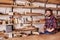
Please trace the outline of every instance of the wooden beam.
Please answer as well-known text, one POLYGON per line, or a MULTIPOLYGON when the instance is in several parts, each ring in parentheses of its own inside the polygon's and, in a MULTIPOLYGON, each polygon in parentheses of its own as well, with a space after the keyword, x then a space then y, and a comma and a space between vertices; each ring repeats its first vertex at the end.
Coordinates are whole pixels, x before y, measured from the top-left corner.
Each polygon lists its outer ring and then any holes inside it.
POLYGON ((0 4, 13 4, 13 0, 0 0, 0 4))
POLYGON ((60 0, 48 0, 47 4, 48 3, 60 4, 60 0))
POLYGON ((13 5, 8 5, 0 4, 0 7, 13 7, 13 5))

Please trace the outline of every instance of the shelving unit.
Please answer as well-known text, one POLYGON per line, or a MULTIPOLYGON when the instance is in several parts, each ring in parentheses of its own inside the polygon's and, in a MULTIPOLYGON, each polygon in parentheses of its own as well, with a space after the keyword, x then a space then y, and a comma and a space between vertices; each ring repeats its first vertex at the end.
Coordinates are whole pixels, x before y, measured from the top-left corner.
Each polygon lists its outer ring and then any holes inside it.
MULTIPOLYGON (((9 7, 18 8, 22 8, 31 9, 30 11, 31 13, 29 15, 28 13, 26 14, 27 15, 23 14, 19 16, 32 16, 30 17, 35 16, 41 16, 41 14, 36 14, 32 13, 32 10, 33 9, 46 9, 46 7, 42 7, 38 6, 40 7, 30 6, 19 6, 14 4, 10 5, 2 4, 4 3, 3 1, 1 5, 0 3, 0 7, 9 7)), ((38 3, 38 1, 43 2, 47 4, 46 1, 48 0, 36 0, 38 3)), ((51 8, 50 6, 50 9, 55 10, 60 10, 60 8, 51 8)), ((34 0, 33 2, 35 2, 34 0)), ((30 0, 28 0, 28 1, 29 1, 30 0)), ((13 1, 13 3, 14 3, 14 2, 13 1)), ((31 2, 31 4, 32 4, 32 3, 31 2)))
MULTIPOLYGON (((45 3, 45 7, 38 6, 38 7, 31 5, 32 4, 32 2, 30 2, 30 5, 27 6, 20 6, 20 5, 16 5, 16 4, 14 4, 15 1, 14 2, 13 1, 11 3, 6 3, 6 4, 4 4, 5 2, 3 2, 0 4, 0 7, 11 7, 12 8, 12 13, 14 8, 25 8, 25 9, 30 9, 30 13, 29 12, 27 12, 23 14, 14 15, 14 14, 13 15, 9 15, 7 14, 5 15, 5 14, 1 15, 0 16, 13 16, 13 19, 14 17, 18 16, 18 18, 16 18, 16 19, 19 19, 19 17, 22 18, 23 16, 30 16, 31 19, 31 21, 28 20, 28 21, 22 23, 17 23, 15 24, 14 22, 12 25, 16 25, 16 24, 32 24, 27 26, 33 27, 35 28, 33 24, 45 24, 45 19, 39 19, 39 20, 36 20, 35 21, 33 20, 33 16, 36 16, 37 17, 37 16, 44 16, 45 17, 45 15, 41 13, 34 13, 32 12, 32 9, 44 9, 45 10, 46 9, 46 4, 48 3, 48 0, 36 0, 36 2, 42 2, 45 3)), ((55 11, 60 11, 60 8, 52 8, 52 7, 49 7, 51 9, 55 11)), ((31 29, 28 28, 28 29, 26 29, 24 30, 24 28, 20 30, 17 30, 18 32, 20 31, 23 30, 23 31, 30 31, 31 29)), ((10 24, 6 24, 6 25, 10 25, 10 24)), ((32 1, 35 2, 34 0, 32 1)), ((25 18, 27 20, 28 18, 27 19, 25 18)), ((57 16, 57 15, 56 15, 57 16)), ((59 15, 60 16, 60 15, 59 15)), ((15 20, 15 19, 14 19, 15 20)))

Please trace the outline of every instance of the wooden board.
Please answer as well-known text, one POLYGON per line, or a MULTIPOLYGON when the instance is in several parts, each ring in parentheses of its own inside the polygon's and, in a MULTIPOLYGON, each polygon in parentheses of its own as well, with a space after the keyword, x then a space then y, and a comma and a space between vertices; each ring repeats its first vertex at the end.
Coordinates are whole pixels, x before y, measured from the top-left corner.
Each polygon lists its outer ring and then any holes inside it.
POLYGON ((0 0, 0 4, 13 4, 13 0, 0 0))
POLYGON ((35 0, 35 2, 46 2, 48 0, 35 0))
POLYGON ((49 3, 60 4, 60 0, 33 0, 36 2, 42 2, 47 3, 45 2, 49 3))
POLYGON ((60 0, 48 0, 48 3, 51 3, 60 4, 60 0))

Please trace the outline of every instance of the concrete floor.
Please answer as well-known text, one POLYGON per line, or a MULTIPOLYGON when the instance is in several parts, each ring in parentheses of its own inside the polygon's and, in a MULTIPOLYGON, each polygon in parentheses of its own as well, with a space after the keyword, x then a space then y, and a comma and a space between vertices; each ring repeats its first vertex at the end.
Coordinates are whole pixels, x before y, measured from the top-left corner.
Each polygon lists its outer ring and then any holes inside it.
POLYGON ((41 35, 34 35, 23 37, 16 38, 8 39, 5 40, 60 40, 60 32, 59 32, 55 34, 45 35, 47 34, 41 35))

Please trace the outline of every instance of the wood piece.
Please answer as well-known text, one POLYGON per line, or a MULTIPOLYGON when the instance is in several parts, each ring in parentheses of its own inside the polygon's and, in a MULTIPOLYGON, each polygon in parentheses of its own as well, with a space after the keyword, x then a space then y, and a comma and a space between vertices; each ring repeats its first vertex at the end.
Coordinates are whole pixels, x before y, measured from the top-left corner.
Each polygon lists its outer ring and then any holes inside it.
POLYGON ((35 2, 42 2, 46 3, 47 0, 35 0, 35 2))
POLYGON ((27 13, 24 15, 21 16, 43 16, 43 14, 39 13, 27 13))
POLYGON ((0 0, 0 4, 13 4, 13 0, 0 0))
POLYGON ((60 0, 48 0, 48 3, 51 3, 60 4, 60 0))

